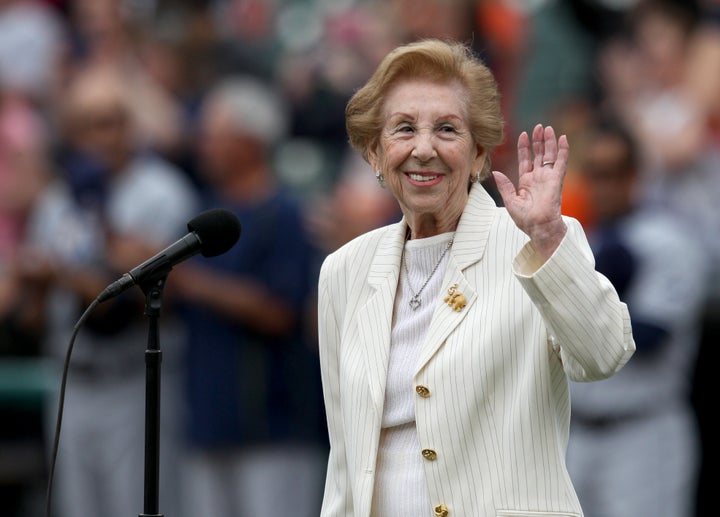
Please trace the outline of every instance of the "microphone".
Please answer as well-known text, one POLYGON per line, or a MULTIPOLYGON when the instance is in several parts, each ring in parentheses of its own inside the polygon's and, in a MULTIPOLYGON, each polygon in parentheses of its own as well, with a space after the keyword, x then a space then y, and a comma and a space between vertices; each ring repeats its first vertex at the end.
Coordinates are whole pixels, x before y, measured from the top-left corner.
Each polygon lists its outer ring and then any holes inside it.
POLYGON ((187 223, 189 233, 154 256, 136 267, 108 286, 97 298, 98 303, 105 301, 120 294, 132 286, 152 277, 159 273, 169 272, 175 265, 199 253, 206 257, 213 257, 225 253, 238 241, 241 230, 241 226, 237 217, 232 212, 222 209, 210 209, 198 215, 187 223))

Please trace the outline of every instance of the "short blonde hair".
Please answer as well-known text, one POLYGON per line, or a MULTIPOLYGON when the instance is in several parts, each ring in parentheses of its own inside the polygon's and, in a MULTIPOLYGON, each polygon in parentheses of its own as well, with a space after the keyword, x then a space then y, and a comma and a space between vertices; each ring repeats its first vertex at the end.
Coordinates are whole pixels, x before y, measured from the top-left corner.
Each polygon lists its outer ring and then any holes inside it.
POLYGON ((487 152, 487 158, 481 174, 481 179, 487 178, 491 172, 490 154, 502 142, 504 125, 500 105, 500 97, 496 82, 491 70, 473 54, 470 48, 462 43, 435 39, 425 39, 397 47, 384 58, 366 84, 353 95, 346 107, 346 128, 351 146, 368 161, 368 149, 377 144, 383 124, 382 113, 383 101, 390 88, 401 81, 419 78, 444 82, 458 81, 467 91, 467 98, 469 122, 473 140, 487 152))

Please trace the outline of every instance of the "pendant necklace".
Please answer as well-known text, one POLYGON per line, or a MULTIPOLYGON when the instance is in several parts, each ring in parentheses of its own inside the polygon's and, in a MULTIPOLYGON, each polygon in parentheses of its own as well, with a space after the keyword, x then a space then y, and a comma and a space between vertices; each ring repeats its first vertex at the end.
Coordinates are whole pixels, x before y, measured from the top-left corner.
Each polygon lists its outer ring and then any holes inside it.
POLYGON ((410 308, 414 311, 418 309, 422 303, 420 296, 422 292, 429 282, 435 273, 447 252, 453 244, 453 239, 451 239, 446 246, 430 274, 421 287, 416 293, 410 283, 410 273, 407 265, 406 254, 403 252, 403 263, 407 276, 408 287, 413 295, 409 301, 410 308))

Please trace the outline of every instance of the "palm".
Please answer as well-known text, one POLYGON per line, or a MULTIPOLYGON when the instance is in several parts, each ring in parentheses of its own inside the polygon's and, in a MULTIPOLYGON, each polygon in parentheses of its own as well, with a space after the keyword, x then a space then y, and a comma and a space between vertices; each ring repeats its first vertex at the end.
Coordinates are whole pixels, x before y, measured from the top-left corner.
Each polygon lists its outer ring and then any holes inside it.
POLYGON ((505 175, 499 172, 494 172, 496 183, 505 207, 517 226, 532 238, 534 233, 561 221, 561 194, 563 180, 566 172, 569 149, 567 139, 564 135, 557 139, 552 127, 537 125, 533 131, 531 143, 527 133, 523 132, 518 139, 518 156, 519 172, 517 189, 505 175))

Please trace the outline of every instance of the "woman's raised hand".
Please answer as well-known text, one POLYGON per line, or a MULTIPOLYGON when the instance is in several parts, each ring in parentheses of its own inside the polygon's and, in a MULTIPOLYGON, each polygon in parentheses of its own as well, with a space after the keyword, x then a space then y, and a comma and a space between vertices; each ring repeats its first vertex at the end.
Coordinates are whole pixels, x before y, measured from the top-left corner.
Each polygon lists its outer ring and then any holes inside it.
POLYGON ((538 123, 532 131, 532 143, 526 132, 521 133, 518 139, 518 183, 517 188, 506 175, 498 171, 493 171, 494 178, 505 207, 517 226, 530 237, 532 245, 536 252, 546 259, 553 253, 563 238, 567 229, 561 215, 561 197, 563 181, 566 173, 569 153, 569 145, 565 134, 557 138, 551 126, 544 127, 538 123))

